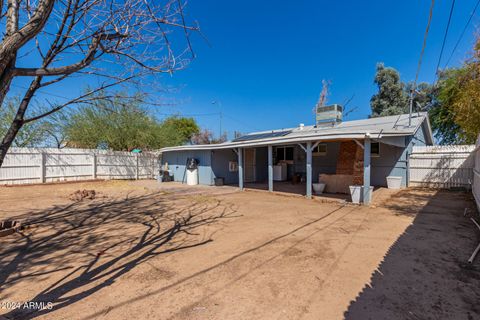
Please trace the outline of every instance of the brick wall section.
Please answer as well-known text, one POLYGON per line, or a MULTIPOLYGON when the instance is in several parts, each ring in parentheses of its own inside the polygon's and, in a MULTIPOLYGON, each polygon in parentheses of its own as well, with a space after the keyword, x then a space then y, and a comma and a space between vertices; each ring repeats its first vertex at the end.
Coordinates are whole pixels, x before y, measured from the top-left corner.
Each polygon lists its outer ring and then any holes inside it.
POLYGON ((339 155, 337 161, 336 174, 353 175, 353 183, 356 185, 363 185, 363 149, 359 146, 353 141, 343 141, 340 145, 339 155))
POLYGON ((362 148, 355 143, 356 145, 356 149, 354 166, 353 171, 353 181, 354 185, 363 185, 364 179, 363 180, 364 168, 364 162, 363 158, 364 156, 364 152, 363 148, 362 148))
POLYGON ((345 141, 340 144, 338 159, 337 158, 336 174, 353 175, 353 171, 356 153, 357 144, 353 141, 345 141))

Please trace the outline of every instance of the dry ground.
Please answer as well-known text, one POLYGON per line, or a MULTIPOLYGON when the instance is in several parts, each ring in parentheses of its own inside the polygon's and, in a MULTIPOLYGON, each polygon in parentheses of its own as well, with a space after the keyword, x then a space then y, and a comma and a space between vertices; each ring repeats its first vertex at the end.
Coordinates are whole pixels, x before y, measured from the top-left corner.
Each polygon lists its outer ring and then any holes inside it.
POLYGON ((467 193, 424 190, 404 190, 394 193, 383 190, 372 207, 351 206, 252 191, 240 192, 230 187, 187 187, 173 183, 158 185, 153 181, 112 181, 53 185, 0 188, 0 219, 14 217, 32 224, 24 233, 0 238, 0 301, 22 301, 53 302, 53 308, 38 311, 22 309, 10 310, 0 307, 0 314, 13 319, 380 319, 480 319, 480 257, 472 266, 465 264, 479 238, 472 223, 463 215, 465 206, 473 212, 472 201, 467 193), (68 195, 79 189, 96 189, 97 199, 77 202, 68 199, 68 195))

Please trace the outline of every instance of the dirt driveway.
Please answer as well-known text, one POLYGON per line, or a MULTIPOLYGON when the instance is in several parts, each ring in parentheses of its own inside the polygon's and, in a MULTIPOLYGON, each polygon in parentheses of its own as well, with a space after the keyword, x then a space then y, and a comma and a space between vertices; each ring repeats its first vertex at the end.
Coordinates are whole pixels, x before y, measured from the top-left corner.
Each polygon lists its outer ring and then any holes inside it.
POLYGON ((251 191, 241 192, 229 187, 187 187, 173 183, 160 186, 153 181, 112 181, 70 184, 0 188, 0 219, 13 217, 27 221, 32 226, 22 233, 0 238, 0 314, 12 319, 379 319, 480 319, 480 258, 471 266, 465 263, 479 239, 472 223, 463 215, 465 206, 474 211, 469 195, 461 192, 439 192, 424 190, 404 190, 395 193, 384 192, 372 207, 352 206, 251 191), (97 192, 94 200, 72 201, 67 197, 77 189, 93 189, 97 192), (48 307, 42 310, 23 308, 9 310, 11 302, 41 301, 48 307))

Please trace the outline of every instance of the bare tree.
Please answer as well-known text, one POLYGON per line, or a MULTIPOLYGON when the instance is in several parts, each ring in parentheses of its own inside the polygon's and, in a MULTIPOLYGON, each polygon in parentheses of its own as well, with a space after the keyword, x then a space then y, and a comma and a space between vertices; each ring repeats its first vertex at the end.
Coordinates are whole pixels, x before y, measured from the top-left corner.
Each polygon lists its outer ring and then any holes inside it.
MULTIPOLYGON (((170 73, 184 68, 193 55, 189 37, 192 32, 199 31, 197 25, 187 25, 184 14, 184 3, 179 0, 0 0, 0 29, 4 30, 0 46, 0 108, 16 78, 26 78, 31 82, 24 89, 15 117, 0 143, 0 167, 9 148, 23 125, 50 115, 72 104, 88 103, 99 97, 96 93, 121 84, 142 85, 142 81, 148 81, 149 89, 155 79, 154 75, 160 73, 170 73), (61 82, 77 89, 79 94, 59 102, 51 100, 51 96, 46 96, 40 89, 53 86, 61 82), (28 117, 27 111, 31 101, 42 96, 51 108, 43 113, 28 117), (82 91, 77 85, 82 83, 89 88, 82 91)), ((102 95, 105 100, 109 95, 102 95)))
POLYGON ((214 138, 213 132, 211 130, 205 129, 200 132, 192 136, 191 141, 191 143, 196 145, 205 144, 215 144, 222 143, 227 141, 227 132, 225 132, 220 136, 218 138, 214 138))
POLYGON ((326 80, 322 80, 322 89, 320 94, 319 99, 317 103, 317 107, 324 107, 327 101, 327 98, 329 94, 329 90, 330 82, 326 80))

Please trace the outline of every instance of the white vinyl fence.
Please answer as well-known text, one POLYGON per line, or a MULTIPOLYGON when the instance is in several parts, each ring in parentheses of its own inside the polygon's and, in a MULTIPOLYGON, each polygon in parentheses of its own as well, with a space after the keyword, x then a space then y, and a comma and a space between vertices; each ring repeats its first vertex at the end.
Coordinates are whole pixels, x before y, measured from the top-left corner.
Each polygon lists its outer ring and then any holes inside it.
POLYGON ((97 179, 140 179, 155 178, 158 166, 158 156, 152 153, 142 153, 118 152, 101 150, 81 149, 28 148, 11 148, 8 153, 0 170, 0 184, 20 184, 97 179))
POLYGON ((473 176, 474 174, 473 183, 473 189, 472 187, 473 194, 475 198, 479 212, 480 212, 480 136, 479 134, 477 141, 475 152, 475 164, 473 170, 473 176))
POLYGON ((441 188, 462 187, 469 189, 471 188, 473 180, 475 160, 475 145, 455 145, 453 146, 414 146, 410 156, 409 167, 409 186, 415 186, 441 188))

